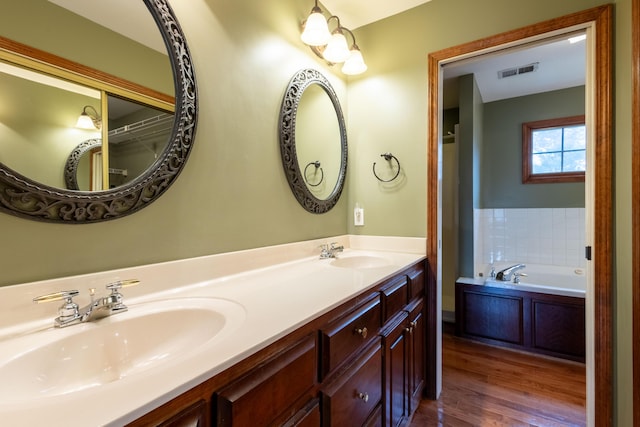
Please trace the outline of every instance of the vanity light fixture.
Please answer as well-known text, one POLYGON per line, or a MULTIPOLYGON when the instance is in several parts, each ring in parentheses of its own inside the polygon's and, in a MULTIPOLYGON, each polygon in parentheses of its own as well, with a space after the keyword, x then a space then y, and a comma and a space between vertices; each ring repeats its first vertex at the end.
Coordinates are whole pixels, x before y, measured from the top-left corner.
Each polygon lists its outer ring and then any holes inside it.
POLYGON ((76 126, 78 128, 90 130, 97 130, 101 129, 101 118, 96 109, 89 105, 83 106, 83 110, 77 121, 76 126))
POLYGON ((351 31, 341 25, 339 17, 333 15, 326 19, 318 5, 318 1, 316 0, 309 16, 303 24, 304 29, 301 35, 302 41, 309 46, 315 54, 324 59, 331 65, 343 63, 342 72, 348 75, 354 75, 363 73, 367 68, 360 50, 356 43, 355 37, 351 31), (328 25, 330 20, 335 20, 337 25, 333 32, 329 32, 328 25), (350 48, 348 44, 345 33, 349 34, 353 41, 350 48))
POLYGON ((310 14, 304 24, 304 30, 301 35, 301 40, 306 44, 310 46, 322 46, 326 45, 331 37, 331 33, 329 31, 327 21, 324 16, 321 9, 319 8, 317 0, 316 0, 315 5, 312 9, 310 14))

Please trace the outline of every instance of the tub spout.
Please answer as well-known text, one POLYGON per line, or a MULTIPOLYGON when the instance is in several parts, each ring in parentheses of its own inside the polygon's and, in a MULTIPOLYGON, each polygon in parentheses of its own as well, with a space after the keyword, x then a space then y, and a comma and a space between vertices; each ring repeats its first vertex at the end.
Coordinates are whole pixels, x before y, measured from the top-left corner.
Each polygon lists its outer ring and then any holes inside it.
POLYGON ((503 281, 507 282, 512 280, 514 276, 515 273, 520 270, 525 268, 527 266, 524 264, 516 264, 500 271, 496 274, 496 280, 503 281))

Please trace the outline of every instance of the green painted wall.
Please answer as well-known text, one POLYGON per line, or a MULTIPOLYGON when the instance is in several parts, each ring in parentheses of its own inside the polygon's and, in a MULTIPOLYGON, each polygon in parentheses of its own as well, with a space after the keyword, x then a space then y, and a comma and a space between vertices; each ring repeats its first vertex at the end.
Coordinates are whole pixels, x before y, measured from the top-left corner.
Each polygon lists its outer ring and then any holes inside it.
MULTIPOLYGON (((194 147, 186 167, 171 188, 156 202, 136 214, 108 222, 78 226, 35 222, 0 213, 0 226, 5 244, 0 248, 0 258, 3 266, 0 285, 4 285, 244 249, 343 234, 347 233, 346 218, 346 195, 327 215, 310 214, 302 208, 291 193, 282 169, 277 132, 280 104, 289 80, 300 68, 313 67, 319 69, 329 78, 345 110, 347 105, 346 82, 333 69, 321 63, 299 40, 299 24, 309 12, 311 6, 295 0, 247 1, 224 2, 197 0, 172 2, 193 56, 199 95, 199 118, 194 147)), ((51 23, 24 24, 29 40, 45 42, 47 37, 37 35, 40 28, 46 28, 46 35, 51 41, 51 23)), ((69 46, 57 48, 61 51, 76 51, 69 46)), ((0 35, 6 28, 0 24, 0 35)))
POLYGON ((458 195, 459 238, 458 247, 458 275, 465 277, 474 277, 474 209, 479 208, 479 198, 481 182, 480 177, 480 167, 482 160, 483 130, 484 104, 477 84, 473 75, 466 75, 459 78, 459 106, 460 120, 459 127, 458 174, 459 178, 458 195))
POLYGON ((545 208, 584 207, 585 183, 522 184, 522 123, 546 119, 567 117, 584 114, 584 102, 585 96, 584 87, 576 87, 568 89, 486 103, 484 107, 483 132, 485 141, 482 147, 483 159, 481 170, 481 185, 480 208, 545 208))
MULTIPOLYGON (((506 0, 434 0, 412 10, 357 30, 356 36, 370 69, 363 77, 349 81, 349 127, 351 140, 356 142, 358 151, 350 172, 360 180, 350 183, 349 203, 366 200, 366 209, 385 216, 388 222, 368 224, 363 232, 369 234, 396 234, 402 230, 417 235, 424 234, 425 200, 421 195, 426 190, 420 185, 425 175, 425 146, 427 128, 428 80, 427 60, 429 53, 545 20, 608 3, 607 1, 585 0, 515 2, 506 0), (364 182, 370 165, 370 158, 358 154, 374 154, 381 146, 392 146, 393 150, 403 154, 410 152, 420 165, 408 164, 405 169, 408 177, 406 186, 391 194, 364 182), (407 224, 412 224, 412 230, 406 230, 407 224)), ((631 0, 614 1, 615 116, 615 175, 614 179, 615 193, 615 285, 615 379, 615 425, 622 426, 632 425, 632 398, 631 303, 632 299, 631 272, 631 0)))

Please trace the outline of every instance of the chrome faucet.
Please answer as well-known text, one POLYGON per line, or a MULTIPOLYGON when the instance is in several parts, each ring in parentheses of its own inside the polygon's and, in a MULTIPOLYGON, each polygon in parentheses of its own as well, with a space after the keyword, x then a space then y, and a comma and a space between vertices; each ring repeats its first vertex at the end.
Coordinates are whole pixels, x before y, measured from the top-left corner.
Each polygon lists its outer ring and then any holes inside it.
POLYGON ((109 295, 94 299, 95 289, 90 289, 91 301, 86 307, 79 308, 78 304, 73 301, 73 297, 79 294, 78 290, 63 291, 40 296, 33 299, 35 303, 65 300, 58 310, 58 316, 54 320, 54 327, 64 327, 79 323, 82 323, 96 320, 119 313, 127 311, 127 307, 123 302, 123 296, 119 291, 121 288, 135 285, 140 281, 136 279, 131 279, 114 282, 109 284, 105 287, 112 292, 109 295))
POLYGON ((321 248, 320 259, 336 258, 336 252, 341 252, 344 250, 344 246, 340 245, 339 247, 336 242, 333 242, 329 244, 324 244, 319 247, 321 248))
POLYGON ((504 281, 506 282, 511 281, 514 277, 515 273, 520 270, 525 268, 527 266, 524 264, 517 264, 509 267, 500 271, 496 274, 496 280, 500 281, 504 281))

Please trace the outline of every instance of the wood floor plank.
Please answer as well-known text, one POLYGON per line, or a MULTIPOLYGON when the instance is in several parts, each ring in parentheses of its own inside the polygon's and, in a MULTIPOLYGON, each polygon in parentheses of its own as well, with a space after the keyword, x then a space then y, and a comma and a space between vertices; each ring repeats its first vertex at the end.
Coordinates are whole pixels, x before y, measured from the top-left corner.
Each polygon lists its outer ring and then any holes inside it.
POLYGON ((423 400, 415 414, 410 427, 428 426, 467 427, 471 426, 550 427, 584 426, 586 422, 586 386, 584 365, 577 363, 490 346, 444 334, 443 339, 443 390, 439 401, 423 400))

